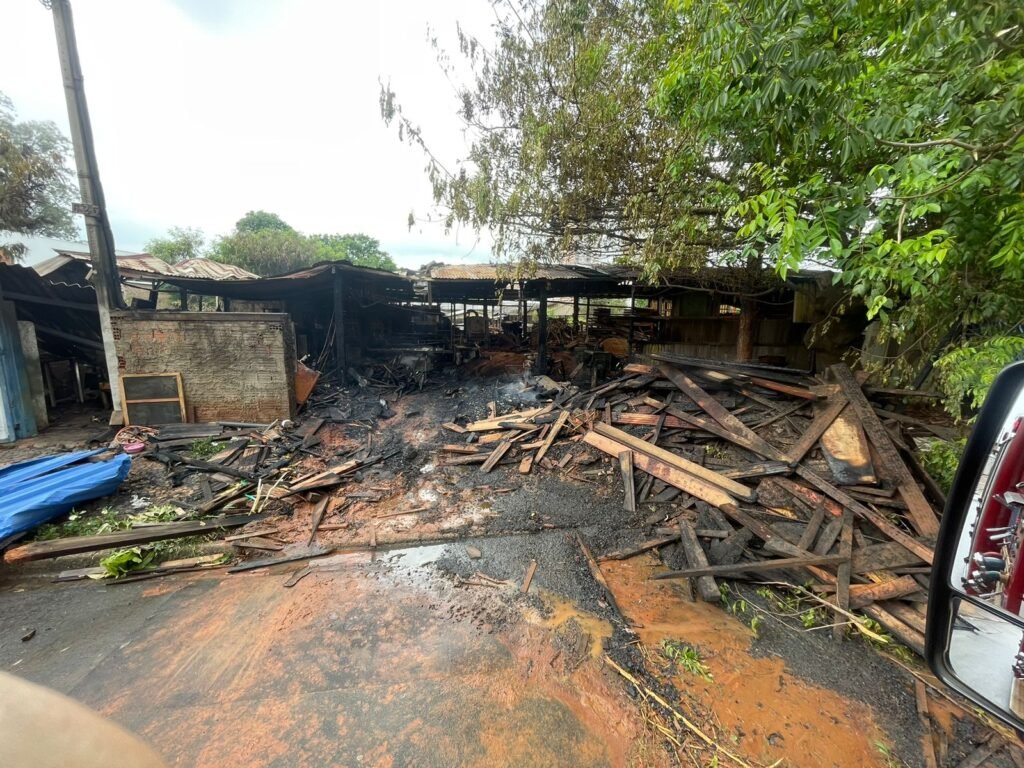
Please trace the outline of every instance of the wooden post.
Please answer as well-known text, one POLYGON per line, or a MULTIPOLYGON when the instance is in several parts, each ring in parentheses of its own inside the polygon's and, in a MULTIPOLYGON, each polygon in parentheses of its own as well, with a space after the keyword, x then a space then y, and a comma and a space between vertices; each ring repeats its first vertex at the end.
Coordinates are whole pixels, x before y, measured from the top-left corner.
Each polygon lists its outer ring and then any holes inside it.
POLYGON ((752 360, 754 356, 755 324, 756 303, 753 299, 741 298, 736 351, 736 357, 738 361, 752 360))
POLYGON ((634 350, 635 312, 635 295, 631 294, 630 299, 630 310, 628 334, 628 354, 631 359, 634 350))
POLYGON ((547 372, 547 288, 546 281, 541 281, 540 286, 538 316, 538 342, 536 368, 536 373, 541 376, 547 372))
POLYGON ((484 346, 489 347, 490 336, 489 327, 488 307, 488 303, 485 298, 482 305, 482 313, 484 329, 485 333, 484 338, 484 346))
POLYGON ((572 322, 574 330, 578 332, 579 328, 579 296, 573 296, 573 309, 572 322))
POLYGON ((181 311, 187 311, 188 307, 188 291, 185 289, 179 289, 179 307, 181 311))
POLYGON ((525 340, 528 336, 527 300, 526 300, 524 291, 525 285, 524 281, 520 281, 519 285, 521 330, 521 338, 525 340))
POLYGON ((340 270, 334 267, 333 272, 334 279, 333 284, 333 298, 335 329, 335 346, 336 366, 341 375, 342 380, 345 380, 348 367, 347 360, 345 337, 345 321, 344 314, 345 308, 343 275, 340 270))

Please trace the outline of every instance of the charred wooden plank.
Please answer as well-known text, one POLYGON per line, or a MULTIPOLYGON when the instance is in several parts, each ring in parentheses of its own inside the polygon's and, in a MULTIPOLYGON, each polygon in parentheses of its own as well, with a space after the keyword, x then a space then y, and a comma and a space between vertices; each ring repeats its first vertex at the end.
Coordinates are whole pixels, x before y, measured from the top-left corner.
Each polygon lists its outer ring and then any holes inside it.
POLYGON ((792 446, 787 453, 786 460, 792 466, 796 466, 814 446, 847 405, 847 399, 840 395, 834 395, 829 401, 825 409, 816 415, 797 443, 792 446))
POLYGON ((819 399, 817 394, 808 389, 773 381, 759 377, 751 376, 749 381, 759 387, 809 401, 815 401, 819 399))
POLYGON ((777 461, 766 461, 741 467, 717 470, 720 475, 732 479, 742 479, 789 473, 792 470, 787 462, 777 461))
POLYGON ((813 511, 812 516, 798 542, 797 546, 802 549, 810 551, 814 543, 815 539, 822 524, 826 513, 824 507, 818 506, 813 511))
POLYGON ((920 591, 921 587, 911 575, 905 575, 878 583, 851 585, 849 589, 850 609, 857 609, 879 600, 888 600, 905 596, 920 591))
POLYGON ((635 452, 644 454, 717 487, 745 501, 752 501, 756 499, 756 492, 747 486, 725 477, 714 471, 687 460, 669 451, 635 437, 615 428, 596 422, 592 431, 626 446, 635 452))
POLYGON ((108 534, 68 537, 51 540, 30 542, 8 550, 4 553, 4 561, 10 563, 23 562, 115 548, 129 547, 162 540, 209 533, 222 529, 242 526, 254 521, 264 519, 266 515, 233 515, 152 525, 108 534))
POLYGON ((847 406, 823 434, 820 439, 821 448, 832 474, 838 485, 847 486, 861 484, 873 484, 877 481, 866 436, 851 407, 847 406))
POLYGON ((855 410, 871 442, 877 450, 884 467, 893 479, 897 481, 900 495, 908 505, 910 517, 918 533, 933 539, 938 533, 938 521, 934 511, 901 458, 891 437, 882 424, 848 367, 838 363, 830 368, 845 395, 855 410))
POLYGON ((840 609, 836 614, 836 623, 832 630, 834 639, 841 640, 843 636, 842 615, 849 610, 849 594, 851 574, 851 559, 853 546, 853 512, 846 508, 842 520, 842 528, 840 539, 839 554, 846 559, 840 564, 837 570, 837 580, 836 605, 840 609))
MULTIPOLYGON (((693 568, 704 568, 709 567, 708 559, 699 541, 692 525, 685 521, 680 521, 678 527, 680 535, 680 541, 688 563, 693 568)), ((721 600, 721 594, 713 576, 708 575, 697 577, 697 583, 698 593, 705 602, 717 602, 721 600)))
POLYGON ((632 451, 627 450, 618 454, 618 461, 624 488, 624 510, 631 513, 637 511, 636 498, 636 494, 634 482, 634 468, 632 451))
POLYGON ((809 482, 821 491, 842 505, 869 522, 889 537, 920 557, 927 563, 931 565, 933 558, 933 549, 897 527, 882 515, 868 508, 805 467, 801 466, 796 469, 798 475, 809 482))
POLYGON ((852 558, 853 572, 859 574, 874 571, 915 566, 923 562, 917 554, 911 552, 901 545, 895 542, 885 542, 878 544, 873 544, 863 548, 854 550, 852 558))
POLYGON ((658 368, 662 373, 667 378, 724 428, 746 440, 754 451, 765 458, 780 460, 785 460, 785 455, 747 427, 684 373, 665 364, 659 364, 658 368))
POLYGON ((537 453, 535 461, 539 463, 544 457, 556 439, 569 417, 569 411, 565 410, 560 413, 558 417, 537 453))
POLYGON ((600 561, 619 560, 624 560, 678 541, 679 539, 678 530, 673 533, 660 538, 646 541, 631 549, 615 551, 608 553, 600 558, 600 561))
POLYGON ((512 443, 508 440, 504 440, 494 449, 481 466, 480 471, 484 473, 490 473, 494 468, 508 452, 512 447, 512 443))
MULTIPOLYGON (((675 487, 716 506, 729 505, 734 504, 733 498, 720 488, 674 466, 646 454, 634 451, 633 460, 635 467, 654 476, 675 487)), ((584 441, 613 457, 617 457, 628 446, 592 431, 584 435, 584 441)))
POLYGON ((653 575, 649 578, 656 580, 683 578, 694 578, 702 576, 726 576, 747 573, 751 573, 798 568, 813 565, 829 565, 842 562, 843 558, 839 555, 827 555, 823 556, 797 557, 751 562, 742 562, 726 565, 719 565, 664 572, 653 575))

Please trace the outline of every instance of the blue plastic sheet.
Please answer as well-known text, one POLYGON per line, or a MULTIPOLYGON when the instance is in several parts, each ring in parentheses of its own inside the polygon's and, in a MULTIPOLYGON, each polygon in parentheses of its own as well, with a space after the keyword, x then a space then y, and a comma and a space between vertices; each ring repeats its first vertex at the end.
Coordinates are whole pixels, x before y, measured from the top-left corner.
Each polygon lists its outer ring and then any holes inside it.
POLYGON ((127 477, 131 466, 131 457, 122 453, 104 461, 90 462, 85 460, 107 449, 97 449, 37 458, 0 469, 0 539, 31 529, 54 518, 71 511, 76 504, 105 496, 114 492, 127 477))

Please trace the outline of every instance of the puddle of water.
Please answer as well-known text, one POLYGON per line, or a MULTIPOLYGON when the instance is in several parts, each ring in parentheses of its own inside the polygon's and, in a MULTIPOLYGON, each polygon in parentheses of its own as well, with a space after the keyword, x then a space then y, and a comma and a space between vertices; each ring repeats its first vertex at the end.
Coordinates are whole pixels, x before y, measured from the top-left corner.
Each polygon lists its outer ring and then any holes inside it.
POLYGON ((750 628, 715 605, 685 601, 681 584, 648 581, 649 574, 662 568, 652 556, 643 556, 629 560, 601 564, 619 603, 630 619, 644 626, 636 631, 654 660, 665 660, 660 650, 662 640, 680 641, 697 647, 713 678, 711 682, 681 669, 665 667, 675 684, 716 715, 725 738, 738 737, 737 748, 752 759, 770 763, 783 757, 790 766, 882 766, 886 765, 874 742, 886 739, 867 705, 847 699, 834 691, 811 685, 788 673, 781 658, 756 658, 750 654, 752 635, 750 628))
POLYGON ((591 658, 598 658, 602 653, 603 641, 612 637, 613 626, 606 620, 581 608, 571 601, 555 593, 540 588, 536 588, 550 614, 546 616, 532 608, 524 609, 524 617, 530 623, 549 629, 557 629, 571 620, 575 620, 582 631, 590 637, 589 654, 591 658))

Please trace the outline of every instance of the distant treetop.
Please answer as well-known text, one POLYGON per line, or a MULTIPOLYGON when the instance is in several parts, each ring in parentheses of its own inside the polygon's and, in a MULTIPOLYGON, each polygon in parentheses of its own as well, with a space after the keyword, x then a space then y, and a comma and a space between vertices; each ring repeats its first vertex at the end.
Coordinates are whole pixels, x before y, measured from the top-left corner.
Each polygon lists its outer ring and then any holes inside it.
POLYGON ((235 231, 239 233, 247 232, 272 231, 281 231, 294 232, 294 229, 276 214, 262 210, 248 212, 236 222, 235 231))

